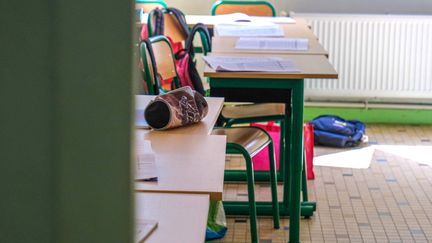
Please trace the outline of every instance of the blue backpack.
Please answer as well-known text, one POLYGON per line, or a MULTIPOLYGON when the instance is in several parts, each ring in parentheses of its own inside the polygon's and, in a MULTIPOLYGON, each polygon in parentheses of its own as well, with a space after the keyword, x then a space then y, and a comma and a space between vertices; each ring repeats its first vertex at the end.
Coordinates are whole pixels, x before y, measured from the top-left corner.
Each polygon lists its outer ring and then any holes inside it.
POLYGON ((309 122, 314 125, 314 143, 317 144, 326 145, 336 147, 351 147, 355 146, 359 144, 362 138, 365 133, 365 124, 359 121, 355 120, 345 120, 340 117, 332 115, 322 115, 309 122))

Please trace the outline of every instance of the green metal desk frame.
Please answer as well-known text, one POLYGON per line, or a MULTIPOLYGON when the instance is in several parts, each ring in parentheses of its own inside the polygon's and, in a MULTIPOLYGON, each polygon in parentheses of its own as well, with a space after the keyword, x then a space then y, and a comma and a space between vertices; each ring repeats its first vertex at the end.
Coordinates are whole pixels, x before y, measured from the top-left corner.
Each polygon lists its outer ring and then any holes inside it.
MULTIPOLYGON (((285 168, 283 171, 285 180, 283 182, 283 199, 279 206, 281 216, 290 216, 289 235, 289 243, 300 243, 300 216, 302 215, 307 217, 312 216, 316 208, 315 202, 307 202, 301 203, 302 171, 303 169, 303 121, 304 99, 304 79, 282 79, 244 78, 220 78, 210 77, 210 93, 212 89, 223 88, 239 88, 270 89, 291 90, 291 101, 274 100, 270 102, 283 102, 287 104, 287 107, 292 104, 290 124, 291 132, 287 132, 284 140, 289 142, 285 148, 285 155, 290 158, 285 160, 285 168), (288 161, 291 161, 288 165, 288 161)), ((249 210, 246 202, 224 202, 224 206, 227 214, 236 215, 247 215, 249 210)), ((272 215, 272 211, 271 202, 257 202, 257 215, 272 215)))

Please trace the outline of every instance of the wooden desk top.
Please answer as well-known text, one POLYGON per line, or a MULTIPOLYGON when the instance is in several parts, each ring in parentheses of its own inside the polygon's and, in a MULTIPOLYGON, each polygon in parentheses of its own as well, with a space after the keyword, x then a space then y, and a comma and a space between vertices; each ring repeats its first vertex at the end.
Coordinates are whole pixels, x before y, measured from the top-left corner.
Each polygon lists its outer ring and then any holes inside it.
POLYGON ((296 24, 279 24, 283 29, 286 38, 305 38, 309 40, 309 50, 307 51, 267 50, 244 50, 235 49, 235 44, 239 37, 219 37, 215 36, 212 40, 212 52, 231 53, 256 53, 279 54, 309 54, 328 55, 328 53, 321 45, 318 41, 317 38, 311 30, 307 25, 305 19, 296 19, 296 24))
POLYGON ((223 185, 224 181, 226 136, 203 135, 167 134, 161 133, 148 133, 139 130, 136 134, 136 153, 139 154, 141 149, 143 140, 150 140, 151 144, 156 156, 156 163, 158 178, 158 182, 135 182, 136 191, 181 193, 210 194, 210 198, 214 200, 222 200, 223 185))
POLYGON ((158 226, 146 240, 145 243, 189 242, 187 243, 204 243, 209 205, 209 195, 178 194, 158 193, 136 193, 136 208, 135 217, 139 219, 150 219, 158 221, 158 226))
MULTIPOLYGON (((255 53, 278 54, 293 54, 316 55, 328 55, 328 53, 321 45, 316 38, 309 38, 309 48, 307 51, 285 50, 269 50, 247 49, 236 49, 235 46, 237 41, 240 37, 213 37, 212 42, 212 52, 217 53, 255 53)), ((288 34, 289 38, 308 38, 306 37, 293 37, 288 34)))
POLYGON ((293 61, 294 63, 301 71, 296 73, 285 73, 263 72, 217 72, 212 69, 206 65, 204 72, 204 77, 223 78, 260 78, 283 79, 294 79, 317 78, 321 78, 334 79, 338 78, 338 74, 328 60, 324 55, 276 55, 252 54, 216 53, 212 53, 209 55, 232 56, 237 56, 241 57, 256 56, 263 57, 261 56, 270 57, 279 57, 289 59, 293 61))
MULTIPOLYGON (((141 129, 136 130, 140 130, 153 133, 174 134, 182 134, 199 135, 210 134, 215 124, 218 117, 223 106, 224 98, 206 97, 206 101, 208 102, 209 108, 207 116, 200 122, 196 124, 193 124, 189 126, 172 129, 164 131, 152 131, 141 129)), ((155 96, 141 95, 136 95, 136 109, 144 109, 148 104, 155 96)))

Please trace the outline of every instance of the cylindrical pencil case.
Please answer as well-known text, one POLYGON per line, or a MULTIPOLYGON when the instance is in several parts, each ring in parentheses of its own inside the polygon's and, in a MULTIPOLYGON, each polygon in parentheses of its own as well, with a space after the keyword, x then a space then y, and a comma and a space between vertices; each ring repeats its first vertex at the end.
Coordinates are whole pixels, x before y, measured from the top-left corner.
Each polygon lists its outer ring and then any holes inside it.
POLYGON ((202 95, 192 89, 188 86, 187 86, 171 91, 165 94, 159 95, 147 106, 144 112, 144 116, 149 126, 156 130, 163 130, 187 125, 199 122, 201 120, 207 115, 208 109, 208 104, 202 95))

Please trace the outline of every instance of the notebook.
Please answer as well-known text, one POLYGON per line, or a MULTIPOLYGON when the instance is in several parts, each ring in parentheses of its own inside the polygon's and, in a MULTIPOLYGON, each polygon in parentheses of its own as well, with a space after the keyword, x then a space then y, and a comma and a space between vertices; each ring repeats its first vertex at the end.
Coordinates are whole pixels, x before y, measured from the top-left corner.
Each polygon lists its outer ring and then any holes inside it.
POLYGON ((145 241, 157 227, 158 223, 158 222, 154 220, 140 219, 136 219, 135 228, 136 226, 135 241, 137 243, 141 243, 145 241))

